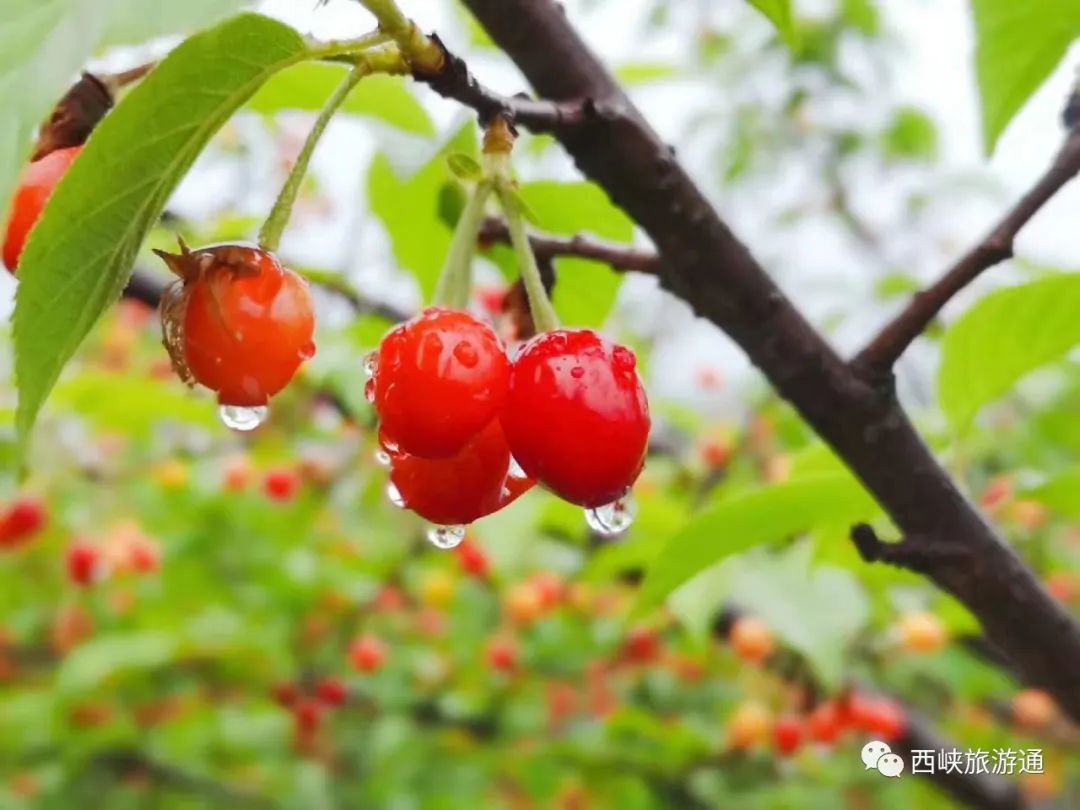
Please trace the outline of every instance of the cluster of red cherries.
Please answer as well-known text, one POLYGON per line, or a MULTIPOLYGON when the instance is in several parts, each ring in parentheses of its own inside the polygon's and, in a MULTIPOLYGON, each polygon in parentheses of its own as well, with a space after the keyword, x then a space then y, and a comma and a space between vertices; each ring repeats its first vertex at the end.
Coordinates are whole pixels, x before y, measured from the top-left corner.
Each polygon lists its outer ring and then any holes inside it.
MULTIPOLYGON (((627 495, 644 464, 650 427, 647 397, 637 374, 635 353, 588 330, 559 329, 541 334, 519 347, 513 359, 492 328, 465 311, 432 308, 390 332, 365 364, 370 377, 367 392, 381 420, 380 441, 390 472, 391 500, 436 524, 428 536, 438 547, 455 547, 465 535, 464 526, 506 506, 537 483, 570 502, 584 507, 593 530, 610 535, 626 529, 633 515, 627 495)), ((166 291, 161 307, 164 342, 179 378, 216 391, 223 421, 236 430, 251 430, 265 420, 268 400, 284 388, 315 350, 313 304, 306 280, 282 265, 271 251, 237 243, 190 250, 182 241, 180 254, 157 251, 179 280, 166 291)), ((52 192, 82 148, 55 151, 28 166, 15 199, 3 249, 5 264, 14 272, 28 236, 52 192)))
POLYGON ((492 327, 464 311, 430 307, 417 317, 391 330, 364 364, 370 378, 365 392, 379 415, 381 455, 390 468, 389 498, 435 524, 428 537, 437 547, 452 548, 464 539, 465 525, 501 509, 538 483, 562 498, 585 508, 592 528, 605 534, 625 530, 633 516, 627 496, 644 465, 650 427, 647 397, 638 375, 634 352, 587 330, 559 330, 543 333, 521 345, 512 359, 492 327))

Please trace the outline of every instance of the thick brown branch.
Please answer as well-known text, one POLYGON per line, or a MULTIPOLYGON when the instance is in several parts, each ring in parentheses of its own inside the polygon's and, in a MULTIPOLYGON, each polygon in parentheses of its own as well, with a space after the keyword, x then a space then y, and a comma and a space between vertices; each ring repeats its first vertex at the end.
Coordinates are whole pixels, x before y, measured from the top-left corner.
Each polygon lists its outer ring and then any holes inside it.
POLYGON ((926 564, 928 577, 962 601, 980 619, 990 640, 1002 649, 1029 683, 1046 688, 1075 719, 1080 717, 1080 627, 964 497, 922 441, 887 385, 867 384, 813 329, 716 213, 707 199, 574 29, 561 6, 553 0, 463 0, 483 26, 523 72, 539 96, 561 104, 589 99, 594 107, 618 114, 588 116, 573 126, 556 127, 554 132, 584 174, 603 188, 648 234, 662 258, 658 270, 660 283, 730 335, 784 396, 866 485, 903 533, 949 550, 926 564))
MULTIPOLYGON (((625 272, 629 271, 653 275, 657 274, 660 260, 655 252, 631 248, 602 242, 578 235, 563 239, 533 235, 530 240, 538 261, 550 260, 566 257, 582 258, 605 264, 617 271, 625 272)), ((483 223, 478 235, 478 240, 482 246, 495 243, 510 244, 509 230, 503 221, 497 218, 488 218, 483 223)))
POLYGON ((1051 165, 1033 186, 978 245, 956 262, 938 281, 915 295, 909 303, 853 360, 853 367, 872 380, 887 375, 909 345, 922 334, 949 301, 986 270, 1013 256, 1015 238, 1023 228, 1066 184, 1080 173, 1080 126, 1073 126, 1051 165))

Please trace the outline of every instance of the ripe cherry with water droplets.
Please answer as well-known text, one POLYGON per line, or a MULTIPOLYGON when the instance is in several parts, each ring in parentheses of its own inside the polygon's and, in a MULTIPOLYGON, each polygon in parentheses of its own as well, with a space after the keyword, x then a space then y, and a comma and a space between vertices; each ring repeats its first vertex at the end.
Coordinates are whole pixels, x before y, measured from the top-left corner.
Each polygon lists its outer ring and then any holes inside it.
POLYGON ((491 327, 465 312, 430 307, 422 315, 393 329, 383 340, 378 351, 375 375, 370 385, 371 397, 381 422, 381 433, 386 443, 412 456, 429 459, 449 458, 456 455, 496 418, 505 400, 510 374, 510 363, 502 343, 491 327))
POLYGON ((501 419, 513 456, 527 474, 564 499, 587 508, 600 507, 618 500, 628 492, 644 466, 650 426, 647 397, 636 370, 636 358, 632 351, 587 330, 558 330, 539 335, 526 344, 514 361, 507 400, 501 419))
POLYGON ((185 381, 198 383, 216 392, 221 405, 242 408, 260 408, 291 381, 301 364, 315 354, 313 303, 306 280, 280 264, 273 254, 255 247, 232 244, 189 250, 182 242, 180 255, 156 251, 181 279, 168 290, 162 301, 162 318, 165 343, 177 374, 185 381))
POLYGON ((402 505, 437 525, 446 526, 465 525, 504 507, 533 486, 532 480, 510 476, 510 453, 499 420, 493 420, 458 454, 449 458, 427 459, 400 453, 391 453, 391 482, 402 505))

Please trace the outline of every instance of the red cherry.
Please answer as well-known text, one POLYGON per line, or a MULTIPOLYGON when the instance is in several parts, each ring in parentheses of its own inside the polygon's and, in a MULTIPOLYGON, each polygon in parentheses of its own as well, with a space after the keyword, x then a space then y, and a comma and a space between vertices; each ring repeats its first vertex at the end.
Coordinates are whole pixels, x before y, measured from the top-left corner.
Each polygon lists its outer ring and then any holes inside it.
POLYGON ((330 706, 340 707, 346 703, 348 699, 348 687, 340 678, 332 677, 326 677, 317 684, 316 693, 319 699, 324 703, 330 706))
POLYGON ((294 717, 298 731, 307 734, 313 733, 320 728, 324 714, 324 707, 319 701, 311 698, 302 698, 293 706, 294 717))
POLYGON ((99 549, 87 541, 80 540, 71 545, 68 550, 66 560, 69 577, 76 584, 83 586, 88 586, 100 580, 104 576, 106 569, 105 564, 99 549))
POLYGON ((801 718, 794 716, 785 716, 778 719, 775 724, 773 730, 774 744, 777 752, 784 756, 790 756, 801 746, 804 735, 804 724, 801 718))
POLYGON ((817 706, 809 715, 807 725, 810 738, 819 743, 832 744, 838 740, 843 730, 840 713, 835 703, 827 702, 817 706))
POLYGON ((157 572, 161 565, 161 553, 156 543, 147 538, 142 538, 131 546, 128 552, 128 561, 132 569, 139 573, 148 574, 157 572))
POLYGON ((906 715, 902 707, 894 701, 886 698, 862 698, 857 704, 852 706, 852 718, 854 723, 869 735, 887 742, 896 742, 904 736, 907 726, 906 715))
POLYGON ((653 630, 646 628, 634 628, 628 635, 624 644, 624 654, 629 661, 641 664, 651 663, 659 658, 661 651, 660 639, 653 630))
POLYGON ((400 453, 391 455, 391 482, 396 488, 405 507, 436 524, 445 525, 468 524, 507 505, 534 485, 531 480, 510 476, 510 453, 498 420, 492 420, 476 438, 455 456, 441 459, 427 459, 400 453))
POLYGON ((284 708, 290 708, 295 705, 300 698, 301 694, 299 687, 295 682, 287 681, 275 685, 273 689, 273 697, 276 703, 284 708))
POLYGON ((263 482, 263 490, 267 497, 274 501, 281 502, 287 502, 296 497, 300 487, 300 478, 294 471, 287 469, 277 469, 267 472, 263 482))
POLYGON ((45 528, 47 521, 47 512, 44 502, 34 498, 26 497, 15 501, 3 515, 0 519, 0 548, 7 548, 14 547, 28 540, 45 528))
POLYGON ((411 455, 429 459, 455 456, 486 426, 495 419, 505 400, 510 371, 510 363, 502 343, 491 327, 465 312, 429 308, 420 316, 395 328, 383 340, 378 351, 377 369, 373 382, 374 404, 381 421, 381 431, 389 447, 411 455))
POLYGON ((462 568, 466 573, 479 579, 484 579, 490 574, 490 559, 484 549, 472 541, 466 540, 457 547, 457 556, 462 568))
POLYGON ((513 672, 518 666, 518 651, 512 640, 498 639, 491 642, 487 651, 487 659, 490 667, 495 670, 506 673, 513 672))
POLYGON ((513 455, 526 473, 569 502, 591 508, 603 506, 625 495, 643 468, 650 426, 646 394, 638 376, 634 353, 587 330, 575 331, 561 330, 540 335, 527 343, 514 362, 508 398, 501 419, 513 455))
POLYGON ((533 575, 531 579, 532 584, 538 596, 542 609, 546 611, 553 609, 561 602, 564 590, 563 580, 556 573, 548 571, 540 571, 533 575))
POLYGON ((387 656, 387 649, 385 643, 376 636, 366 635, 353 642, 349 652, 352 663, 357 670, 366 673, 373 673, 380 669, 384 663, 387 656))
POLYGON ((220 404, 244 407, 261 406, 288 384, 301 364, 315 354, 313 304, 306 280, 281 265, 273 255, 258 248, 236 245, 224 245, 172 254, 156 251, 182 280, 170 288, 162 305, 164 332, 175 370, 185 381, 193 380, 216 392, 220 404))
POLYGON ((3 261, 7 268, 14 274, 29 234, 39 219, 48 201, 58 184, 82 150, 82 145, 53 151, 26 167, 23 172, 20 183, 12 202, 3 250, 3 261))

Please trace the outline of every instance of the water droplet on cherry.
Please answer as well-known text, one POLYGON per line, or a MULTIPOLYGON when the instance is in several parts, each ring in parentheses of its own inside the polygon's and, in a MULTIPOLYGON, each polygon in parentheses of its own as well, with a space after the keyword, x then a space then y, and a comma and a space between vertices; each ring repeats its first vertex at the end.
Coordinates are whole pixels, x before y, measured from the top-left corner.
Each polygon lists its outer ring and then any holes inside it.
POLYGON ((374 452, 374 458, 377 464, 384 467, 390 467, 392 460, 390 454, 384 449, 380 448, 374 452))
POLYGON ((265 422, 269 413, 269 407, 263 406, 247 407, 243 406, 221 405, 219 409, 219 417, 225 426, 236 431, 247 432, 255 429, 265 422))
POLYGON ((431 544, 440 549, 447 550, 452 549, 461 544, 464 539, 466 534, 466 530, 465 526, 459 525, 451 525, 449 526, 433 526, 428 529, 427 534, 427 538, 431 544))
POLYGON ((387 498, 395 507, 403 509, 407 506, 404 497, 394 483, 391 482, 387 484, 386 491, 387 498))
POLYGON ((581 366, 574 366, 571 370, 571 376, 575 379, 581 379, 585 373, 585 369, 581 366))
POLYGON ((636 515, 636 504, 629 494, 613 502, 596 508, 586 510, 585 514, 587 523, 592 530, 598 534, 609 537, 623 533, 630 528, 636 515))
POLYGON ((511 455, 508 471, 508 477, 521 480, 527 478, 527 474, 514 457, 511 455))
POLYGON ((363 360, 363 373, 369 378, 373 378, 376 374, 378 370, 378 359, 379 355, 377 350, 368 353, 363 360))
POLYGON ((365 384, 364 392, 365 398, 369 403, 373 403, 375 400, 375 388, 376 388, 374 379, 369 379, 365 384))
POLYGON ((479 355, 475 347, 470 343, 466 341, 457 344, 452 352, 459 363, 467 368, 471 368, 475 367, 479 359, 479 355))

